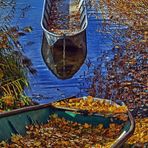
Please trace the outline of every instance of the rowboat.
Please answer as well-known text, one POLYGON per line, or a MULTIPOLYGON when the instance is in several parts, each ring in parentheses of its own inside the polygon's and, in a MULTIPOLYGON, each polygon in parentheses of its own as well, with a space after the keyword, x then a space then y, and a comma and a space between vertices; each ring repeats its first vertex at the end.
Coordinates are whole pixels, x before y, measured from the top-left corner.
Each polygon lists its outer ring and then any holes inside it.
MULTIPOLYGON (((57 114, 59 117, 64 118, 68 120, 84 124, 85 122, 94 126, 100 124, 100 123, 104 125, 106 127, 108 127, 110 123, 114 123, 121 124, 123 123, 116 120, 115 120, 108 116, 103 116, 98 114, 94 114, 92 115, 88 114, 84 111, 76 109, 75 110, 71 109, 59 108, 53 106, 52 103, 48 103, 50 104, 47 104, 32 106, 24 108, 18 109, 0 114, 0 141, 5 140, 9 140, 13 132, 15 134, 25 135, 26 133, 26 129, 25 127, 31 124, 44 124, 48 122, 46 121, 50 122, 49 116, 53 114, 57 114)), ((128 119, 124 125, 122 131, 119 136, 111 147, 116 148, 122 146, 132 134, 134 130, 135 124, 134 125, 134 120, 130 112, 128 110, 127 115, 128 113, 128 119)), ((73 98, 67 98, 63 100, 66 101, 73 98)), ((120 106, 121 104, 123 102, 120 102, 120 106)))
POLYGON ((79 69, 83 63, 85 59, 87 50, 86 39, 86 30, 88 22, 87 19, 87 15, 86 11, 85 0, 45 0, 44 3, 42 17, 41 22, 41 26, 43 30, 43 39, 42 48, 41 50, 44 61, 47 66, 58 78, 62 79, 66 79, 72 77, 79 69), (77 65, 76 63, 77 60, 77 65))

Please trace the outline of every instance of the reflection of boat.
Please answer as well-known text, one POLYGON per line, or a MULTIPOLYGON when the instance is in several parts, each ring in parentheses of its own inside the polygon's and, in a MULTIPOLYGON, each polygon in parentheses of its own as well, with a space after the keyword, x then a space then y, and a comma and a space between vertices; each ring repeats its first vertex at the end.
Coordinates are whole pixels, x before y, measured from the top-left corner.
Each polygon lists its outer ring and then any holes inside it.
MULTIPOLYGON (((112 123, 122 124, 123 123, 119 121, 109 117, 98 115, 90 115, 80 110, 73 110, 69 108, 70 109, 58 108, 55 107, 51 104, 46 104, 42 105, 38 105, 30 107, 28 107, 0 114, 0 141, 5 140, 9 140, 13 132, 15 134, 25 135, 26 131, 25 126, 32 124, 42 124, 47 123, 48 119, 50 123, 49 115, 56 114, 59 116, 71 121, 77 122, 82 124, 87 123, 93 125, 91 126, 95 126, 99 124, 103 124, 105 128, 106 127, 109 127, 109 124, 112 123)), ((128 120, 125 122, 121 132, 119 136, 114 143, 113 142, 112 148, 116 148, 122 146, 129 137, 130 137, 134 130, 134 120, 130 112, 128 112, 128 120)), ((64 99, 67 100, 69 99, 64 99)))
POLYGON ((65 49, 65 57, 64 66, 63 63, 63 52, 61 48, 63 43, 62 44, 62 40, 58 40, 56 44, 55 42, 54 49, 49 46, 45 37, 44 35, 42 45, 42 50, 41 48, 43 58, 45 62, 48 67, 58 78, 63 79, 67 79, 73 76, 79 69, 84 62, 84 59, 85 61, 87 51, 86 48, 78 48, 73 44, 69 42, 68 43, 68 39, 66 39, 67 43, 67 45, 65 49))
POLYGON ((42 55, 44 60, 46 64, 58 78, 62 79, 66 79, 71 77, 76 73, 83 63, 85 59, 87 47, 86 46, 86 37, 87 17, 86 12, 85 1, 83 0, 58 0, 58 2, 51 0, 45 0, 44 3, 43 14, 42 18, 41 25, 44 31, 44 34, 42 46, 42 55), (60 15, 61 19, 58 19, 60 15), (62 8, 59 7, 62 5, 62 8), (54 11, 53 9, 52 7, 54 7, 54 11))

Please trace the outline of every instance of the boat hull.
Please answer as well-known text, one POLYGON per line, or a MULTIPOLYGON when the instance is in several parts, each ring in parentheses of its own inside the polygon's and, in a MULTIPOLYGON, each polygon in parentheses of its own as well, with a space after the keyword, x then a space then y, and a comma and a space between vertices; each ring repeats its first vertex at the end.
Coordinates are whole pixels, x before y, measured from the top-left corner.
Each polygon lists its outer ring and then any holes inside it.
MULTIPOLYGON (((122 121, 115 120, 113 121, 111 117, 108 117, 96 115, 91 115, 78 111, 73 111, 70 109, 56 108, 50 104, 45 104, 43 105, 38 105, 30 107, 19 109, 13 111, 0 114, 0 141, 5 140, 9 140, 11 137, 12 133, 17 134, 24 135, 26 134, 26 130, 25 126, 32 124, 43 124, 48 122, 48 120, 50 121, 49 115, 56 114, 60 117, 62 117, 68 120, 84 124, 85 122, 94 126, 100 124, 100 123, 104 125, 104 127, 109 127, 109 124, 112 123, 122 124, 122 121)), ((130 137, 134 130, 134 121, 129 111, 128 114, 129 118, 122 130, 122 132, 118 139, 117 139, 112 147, 114 148, 120 146, 130 137)))
MULTIPOLYGON (((75 39, 77 35, 78 37, 78 39, 81 34, 81 33, 85 32, 86 29, 88 25, 87 12, 86 7, 85 0, 79 0, 79 5, 80 21, 80 29, 78 31, 72 32, 72 30, 71 29, 67 29, 66 33, 59 34, 56 32, 52 32, 49 30, 50 24, 49 24, 51 12, 52 4, 55 1, 53 0, 44 0, 43 11, 42 13, 41 26, 43 30, 46 37, 47 41, 49 45, 49 46, 53 46, 57 41, 57 40, 65 38, 65 36, 66 36, 73 39, 73 35, 75 39)), ((72 1, 74 0, 69 0, 69 4, 72 1)), ((78 43, 78 42, 76 43, 77 45, 78 43)), ((62 10, 65 11, 67 10, 62 10)), ((71 14, 66 14, 69 15, 71 14)), ((59 30, 61 29, 56 29, 59 30)), ((83 34, 82 37, 83 39, 83 34)), ((78 40, 79 42, 79 38, 78 40)))
POLYGON ((84 62, 86 57, 87 52, 86 33, 87 24, 88 24, 87 20, 87 16, 85 2, 84 0, 79 0, 79 10, 81 15, 80 16, 81 28, 79 31, 71 33, 71 32, 70 28, 67 32, 69 33, 62 34, 60 35, 55 32, 50 32, 48 28, 49 28, 49 18, 53 0, 45 0, 44 2, 43 13, 42 17, 41 24, 43 31, 43 37, 42 46, 41 50, 44 61, 47 66, 56 76, 57 77, 61 79, 67 79, 72 77, 80 68, 84 62))

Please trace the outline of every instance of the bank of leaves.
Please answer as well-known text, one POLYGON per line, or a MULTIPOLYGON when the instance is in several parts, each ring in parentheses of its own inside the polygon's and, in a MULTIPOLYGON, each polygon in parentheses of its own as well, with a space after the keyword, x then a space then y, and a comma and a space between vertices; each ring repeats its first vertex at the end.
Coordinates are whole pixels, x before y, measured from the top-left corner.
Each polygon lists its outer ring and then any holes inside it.
MULTIPOLYGON (((147 120, 147 96, 148 94, 147 89, 148 85, 147 80, 147 67, 148 67, 147 63, 148 53, 147 55, 148 39, 148 5, 148 1, 144 0, 130 0, 132 1, 124 0, 87 0, 88 7, 94 10, 93 15, 102 22, 102 26, 97 30, 101 35, 102 32, 104 36, 106 33, 108 38, 109 36, 112 40, 113 45, 109 52, 105 53, 98 58, 98 66, 95 67, 94 70, 90 70, 91 61, 88 61, 87 64, 89 71, 92 75, 85 78, 90 82, 88 93, 93 96, 103 97, 107 99, 112 99, 114 100, 119 99, 125 102, 128 107, 132 112, 135 117, 138 117, 136 126, 136 130, 133 137, 130 139, 129 143, 139 145, 136 147, 142 147, 144 143, 147 143, 148 141, 142 139, 146 139, 145 133, 142 133, 143 129, 139 127, 139 122, 143 122, 143 127, 147 123, 142 121, 147 120), (113 57, 108 60, 105 58, 111 56, 113 57), (101 15, 97 14, 101 11, 101 15), (139 141, 140 138, 143 141, 139 141), (103 71, 105 68, 105 73, 103 71), (104 68, 102 71, 102 67, 104 68)), ((142 123, 140 126, 142 127, 142 123)))
MULTIPOLYGON (((123 100, 130 109, 134 110, 138 110, 146 105, 147 101, 147 60, 148 56, 147 52, 148 34, 148 23, 147 25, 148 19, 147 15, 148 9, 148 2, 145 0, 131 0, 130 2, 127 0, 87 0, 88 7, 94 10, 93 12, 97 19, 101 20, 103 27, 97 27, 101 29, 96 31, 100 33, 104 33, 103 35, 107 34, 107 37, 110 37, 112 41, 112 46, 109 52, 105 53, 98 58, 98 66, 94 68, 94 71, 89 72, 94 74, 87 80, 91 81, 89 90, 88 91, 90 95, 94 96, 103 97, 109 99, 115 99, 113 100, 119 99, 123 100), (105 73, 103 73, 102 69, 103 65, 105 68, 105 73), (113 57, 108 60, 105 58, 111 56, 113 57), (98 12, 101 12, 101 15, 98 15, 98 12)), ((91 61, 87 62, 87 66, 90 66, 91 61)), ((141 115, 138 111, 136 115, 141 115)), ((144 116, 147 114, 143 114, 144 116)))

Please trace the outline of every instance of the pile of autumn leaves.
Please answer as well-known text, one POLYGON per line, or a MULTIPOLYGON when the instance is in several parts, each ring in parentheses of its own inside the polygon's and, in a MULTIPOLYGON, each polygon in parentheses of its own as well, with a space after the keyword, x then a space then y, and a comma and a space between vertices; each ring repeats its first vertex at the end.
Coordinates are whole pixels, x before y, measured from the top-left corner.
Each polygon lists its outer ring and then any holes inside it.
POLYGON ((45 147, 65 148, 69 147, 74 148, 72 147, 89 148, 93 146, 96 148, 102 147, 103 148, 110 148, 110 147, 118 136, 121 131, 123 125, 121 124, 122 125, 115 124, 113 123, 109 125, 109 128, 105 128, 104 129, 103 124, 99 124, 98 126, 94 127, 92 125, 85 123, 86 124, 81 124, 76 122, 65 120, 64 118, 60 118, 55 114, 50 117, 49 123, 42 125, 31 125, 26 127, 27 129, 27 136, 23 137, 19 135, 13 135, 11 139, 11 144, 8 144, 4 142, 1 142, 0 146, 10 148, 16 147, 14 148, 23 147, 29 148, 32 147, 36 147, 40 148, 45 147))
MULTIPOLYGON (((104 128, 102 124, 97 125, 99 126, 94 127, 86 123, 85 124, 81 124, 76 122, 65 120, 64 118, 60 118, 55 114, 50 117, 50 121, 46 124, 42 125, 30 125, 26 127, 27 131, 26 137, 22 137, 21 135, 13 135, 11 138, 11 143, 9 144, 3 141, 0 144, 1 147, 10 148, 17 148, 24 147, 28 148, 33 147, 31 148, 39 147, 37 148, 48 147, 54 147, 58 148, 59 147, 64 148, 71 147, 78 147, 89 148, 93 146, 93 147, 98 148, 110 148, 121 131, 122 125, 114 124, 115 123, 110 124, 109 128, 104 128)), ((142 143, 148 143, 147 138, 148 140, 147 133, 147 125, 148 119, 144 119, 140 120, 136 118, 136 127, 134 135, 126 142, 131 145, 139 143, 138 144, 139 147, 143 147, 145 145, 142 143)))
POLYGON ((122 106, 118 105, 112 101, 107 100, 103 99, 98 99, 100 98, 95 99, 91 96, 86 96, 88 97, 78 98, 73 98, 66 100, 61 101, 52 103, 52 105, 56 107, 57 108, 62 108, 78 110, 85 111, 89 114, 96 114, 94 113, 101 114, 107 116, 117 116, 115 117, 124 121, 127 121, 128 118, 127 113, 128 110, 126 106, 124 105, 122 106))
POLYGON ((66 12, 66 10, 62 10, 65 4, 66 6, 67 4, 67 3, 63 1, 63 2, 58 0, 54 0, 56 1, 53 1, 51 8, 51 15, 49 16, 48 25, 49 23, 48 27, 50 27, 47 29, 51 32, 56 33, 60 35, 67 34, 69 34, 69 30, 71 34, 72 33, 78 32, 79 29, 80 31, 80 13, 78 8, 79 4, 79 2, 77 0, 72 2, 71 6, 70 6, 72 10, 72 12, 66 12), (69 14, 70 13, 72 14, 69 14))
POLYGON ((141 148, 148 144, 148 130, 147 132, 148 127, 147 122, 148 124, 148 118, 140 118, 142 119, 137 118, 136 120, 135 118, 136 126, 134 133, 130 139, 128 140, 128 144, 134 145, 136 146, 137 144, 137 147, 141 147, 141 148))

